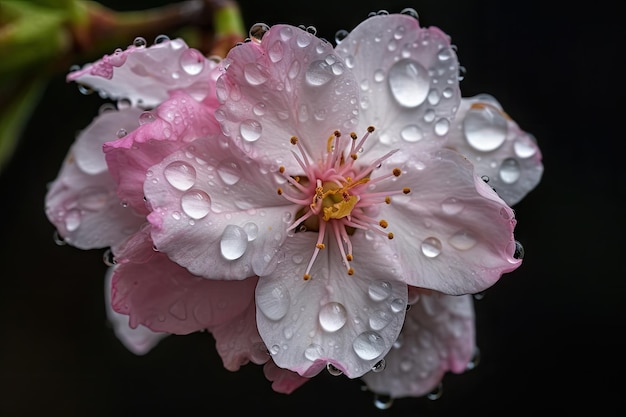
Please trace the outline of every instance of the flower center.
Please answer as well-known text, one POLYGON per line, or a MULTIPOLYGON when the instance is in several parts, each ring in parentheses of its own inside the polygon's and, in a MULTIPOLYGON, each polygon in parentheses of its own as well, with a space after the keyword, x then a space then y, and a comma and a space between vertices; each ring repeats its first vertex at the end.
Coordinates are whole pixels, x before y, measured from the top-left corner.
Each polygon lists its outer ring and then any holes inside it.
POLYGON ((313 164, 296 136, 292 137, 291 142, 299 150, 293 154, 304 174, 295 176, 285 172, 285 167, 280 167, 279 172, 284 175, 290 185, 289 189, 278 188, 277 192, 289 201, 302 206, 293 222, 288 229, 300 232, 317 232, 318 236, 313 254, 305 271, 304 279, 309 281, 311 269, 320 251, 325 249, 325 239, 326 233, 332 234, 336 241, 344 264, 349 275, 354 275, 351 237, 357 229, 372 230, 385 235, 389 239, 393 239, 393 233, 385 231, 388 226, 387 220, 371 218, 367 213, 372 206, 379 204, 390 204, 392 195, 401 193, 408 194, 411 189, 405 188, 386 193, 373 193, 373 184, 401 175, 401 169, 395 168, 390 172, 373 178, 371 173, 396 151, 391 151, 364 167, 355 166, 360 150, 370 134, 375 130, 371 125, 360 141, 355 132, 350 134, 350 142, 349 147, 339 131, 335 131, 328 139, 326 152, 318 162, 313 164))

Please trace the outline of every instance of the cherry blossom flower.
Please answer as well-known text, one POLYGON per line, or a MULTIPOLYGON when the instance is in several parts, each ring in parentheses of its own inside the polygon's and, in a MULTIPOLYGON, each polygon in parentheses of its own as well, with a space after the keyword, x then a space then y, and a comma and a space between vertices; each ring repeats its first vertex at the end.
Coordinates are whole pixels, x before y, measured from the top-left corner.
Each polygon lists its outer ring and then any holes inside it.
POLYGON ((67 79, 86 85, 121 104, 115 111, 101 113, 78 138, 46 198, 46 213, 65 241, 82 249, 110 247, 115 261, 106 280, 108 313, 118 336, 135 353, 144 354, 166 335, 209 330, 227 369, 234 370, 249 362, 261 364, 275 391, 289 393, 322 370, 362 379, 372 391, 395 398, 425 395, 438 385, 446 372, 462 372, 471 366, 475 348, 472 294, 484 291, 521 264, 520 247, 513 234, 517 222, 511 207, 538 183, 542 169, 537 144, 510 119, 492 97, 461 99, 458 61, 449 37, 436 27, 422 28, 410 9, 404 13, 369 16, 334 47, 310 31, 288 25, 256 25, 254 39, 235 46, 219 64, 206 58, 180 40, 168 40, 148 48, 134 45, 70 74, 67 79), (499 178, 495 188, 482 175, 499 178))

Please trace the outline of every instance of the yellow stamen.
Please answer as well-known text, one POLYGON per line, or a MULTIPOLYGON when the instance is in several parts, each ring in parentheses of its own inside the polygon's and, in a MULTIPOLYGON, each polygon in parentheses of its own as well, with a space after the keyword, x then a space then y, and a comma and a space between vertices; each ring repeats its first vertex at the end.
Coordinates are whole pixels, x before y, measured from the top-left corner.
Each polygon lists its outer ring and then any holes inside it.
POLYGON ((379 225, 383 228, 387 228, 388 226, 388 222, 386 220, 382 219, 379 221, 379 225))

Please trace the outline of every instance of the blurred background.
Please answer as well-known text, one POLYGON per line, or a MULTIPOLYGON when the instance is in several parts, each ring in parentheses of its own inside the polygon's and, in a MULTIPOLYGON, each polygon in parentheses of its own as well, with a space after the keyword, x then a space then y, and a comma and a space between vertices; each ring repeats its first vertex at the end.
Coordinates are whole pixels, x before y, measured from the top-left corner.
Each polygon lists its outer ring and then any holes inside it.
MULTIPOLYGON (((314 25, 320 36, 333 41, 336 30, 353 28, 372 11, 398 12, 407 6, 417 9, 422 26, 438 26, 450 35, 466 74, 460 86, 464 97, 490 92, 523 129, 535 135, 542 150, 545 169, 541 184, 515 207, 518 220, 516 235, 526 249, 523 265, 490 288, 476 304, 477 338, 482 358, 476 368, 461 375, 446 375, 439 400, 400 398, 385 412, 374 408, 372 394, 362 390, 360 381, 322 374, 289 395, 274 393, 259 366, 248 364, 235 373, 224 370, 209 333, 165 338, 150 354, 139 357, 127 351, 115 337, 105 317, 103 283, 106 267, 100 250, 84 251, 54 243, 54 228, 44 216, 44 196, 77 132, 88 124, 103 102, 97 95, 83 96, 61 71, 51 77, 12 157, 0 174, 1 279, 0 284, 0 416, 90 416, 171 415, 218 416, 252 411, 277 416, 300 411, 330 415, 441 416, 467 412, 485 415, 520 414, 542 411, 568 412, 590 410, 595 415, 619 415, 624 406, 624 352, 626 268, 622 262, 626 247, 623 201, 626 188, 623 147, 624 133, 623 51, 626 38, 616 3, 605 0, 559 8, 538 0, 520 2, 419 0, 342 2, 323 0, 303 3, 238 1, 247 28, 256 22, 314 25)), ((162 1, 101 1, 114 10, 136 10, 168 3, 162 1)), ((119 47, 130 44, 136 34, 119 47)))

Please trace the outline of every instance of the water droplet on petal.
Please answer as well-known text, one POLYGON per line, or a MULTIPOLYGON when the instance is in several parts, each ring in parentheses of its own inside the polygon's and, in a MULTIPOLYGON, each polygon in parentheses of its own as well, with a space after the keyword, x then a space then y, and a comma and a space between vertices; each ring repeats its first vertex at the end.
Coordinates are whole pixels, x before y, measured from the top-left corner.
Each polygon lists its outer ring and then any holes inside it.
POLYGON ((525 140, 519 139, 514 142, 514 150, 516 155, 521 158, 528 158, 532 156, 537 152, 537 148, 531 140, 525 140))
POLYGON ((240 180, 239 167, 237 163, 230 161, 222 161, 217 169, 217 173, 225 184, 230 185, 234 185, 240 180))
POLYGON ((195 189, 191 189, 183 194, 181 198, 181 206, 183 211, 190 217, 197 220, 205 217, 210 212, 211 201, 209 195, 204 191, 195 189))
POLYGON ((459 231, 449 238, 449 243, 454 247, 459 250, 468 250, 475 246, 477 242, 475 237, 467 231, 459 231))
POLYGON ((382 354, 386 348, 384 338, 374 331, 365 331, 357 336, 353 342, 353 348, 358 357, 364 360, 373 360, 382 354))
POLYGON ((392 317, 390 313, 384 310, 376 310, 369 318, 369 325, 372 330, 381 330, 387 326, 391 321, 392 317))
POLYGON ((507 123, 505 118, 495 109, 489 106, 485 106, 477 109, 470 109, 467 113, 463 122, 463 129, 466 140, 475 150, 486 152, 495 150, 502 145, 506 138, 507 132, 507 123))
POLYGON ((235 260, 240 258, 246 251, 248 244, 248 237, 246 232, 243 228, 236 225, 227 225, 220 239, 220 249, 223 257, 228 260, 235 260))
POLYGON ((282 285, 273 286, 267 285, 263 285, 257 288, 256 297, 257 306, 262 313, 270 320, 280 320, 287 314, 291 301, 289 293, 282 285))
POLYGON ((141 37, 136 37, 133 42, 133 45, 136 47, 145 47, 147 44, 147 42, 145 38, 141 37))
POLYGON ((343 372, 339 369, 330 363, 328 363, 327 366, 327 371, 333 376, 339 376, 343 374, 343 372))
POLYGON ((424 255, 429 258, 435 258, 441 253, 442 245, 438 238, 432 237, 428 237, 422 242, 421 246, 421 250, 424 255))
POLYGON ((243 228, 247 235, 248 241, 253 241, 258 237, 258 233, 259 229, 257 225, 256 224, 252 222, 247 222, 243 227, 243 228))
POLYGON ((371 371, 375 373, 380 372, 384 370, 386 366, 386 362, 384 358, 379 361, 372 367, 371 371))
POLYGON ((429 93, 430 77, 427 70, 417 62, 409 59, 404 59, 395 63, 391 68, 389 72, 388 82, 392 96, 402 107, 412 108, 416 107, 423 103, 429 93))
POLYGON ((192 75, 196 75, 200 73, 204 68, 205 62, 205 58, 197 49, 190 48, 183 51, 180 56, 179 61, 180 66, 187 74, 192 75))
POLYGON ((338 30, 335 35, 335 41, 338 46, 349 34, 348 30, 342 29, 340 30, 338 30))
POLYGON ((448 119, 442 118, 435 123, 435 125, 434 130, 436 135, 441 136, 445 136, 448 132, 450 123, 448 119))
POLYGON ((404 127, 400 133, 402 139, 408 142, 417 142, 423 138, 423 133, 420 127, 416 124, 412 124, 404 127))
POLYGON ((139 117, 139 124, 142 125, 153 122, 155 119, 154 115, 150 112, 148 111, 144 111, 146 112, 141 113, 139 117))
POLYGON ((305 78, 308 83, 313 86, 322 86, 328 83, 333 77, 332 69, 328 63, 322 60, 318 60, 311 63, 308 68, 305 74, 305 78))
POLYGON ((377 281, 369 285, 368 292, 371 299, 375 301, 382 301, 389 297, 392 291, 392 287, 390 283, 385 281, 377 281))
POLYGON ((323 357, 324 356, 324 352, 322 347, 318 344, 314 343, 310 345, 305 349, 304 354, 305 358, 313 362, 323 357))
POLYGON ((268 80, 269 76, 266 69, 262 66, 256 63, 247 63, 244 68, 244 75, 247 82, 251 85, 256 86, 260 85, 264 83, 268 80))
POLYGON ((380 410, 386 410, 391 408, 394 402, 394 400, 391 396, 382 394, 377 394, 374 396, 374 400, 373 402, 375 407, 380 410))
POLYGON ((194 184, 196 180, 196 171, 194 167, 187 163, 182 161, 174 161, 166 166, 164 170, 164 175, 169 184, 178 190, 185 191, 191 188, 194 184))
POLYGON ((249 38, 260 43, 261 42, 264 35, 270 30, 270 26, 264 23, 256 23, 250 27, 249 32, 249 38))
POLYGON ((442 210, 445 214, 450 215, 455 215, 459 213, 463 210, 464 206, 459 202, 457 198, 453 197, 448 198, 442 202, 442 210))
POLYGON ((515 183, 520 177, 521 173, 520 167, 518 161, 513 158, 507 158, 502 162, 499 170, 499 174, 500 178, 504 183, 511 184, 515 183))
POLYGON ((341 303, 335 302, 331 302, 326 304, 320 309, 318 318, 321 326, 326 332, 334 332, 342 328, 345 324, 347 320, 347 312, 345 308, 341 303))
POLYGON ((68 211, 65 216, 64 220, 67 231, 70 232, 77 230, 81 223, 81 215, 79 210, 74 209, 68 211))
POLYGON ((262 131, 262 127, 261 123, 256 120, 248 119, 243 121, 240 125, 240 133, 243 139, 249 142, 253 142, 259 139, 262 131))

